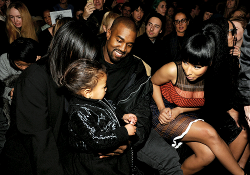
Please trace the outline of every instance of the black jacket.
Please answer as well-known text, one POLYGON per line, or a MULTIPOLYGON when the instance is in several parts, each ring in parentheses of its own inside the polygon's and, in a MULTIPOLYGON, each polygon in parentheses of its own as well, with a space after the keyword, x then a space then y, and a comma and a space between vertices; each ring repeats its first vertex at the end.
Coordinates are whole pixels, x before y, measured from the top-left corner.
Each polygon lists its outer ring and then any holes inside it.
POLYGON ((69 112, 68 110, 69 120, 70 145, 79 150, 85 152, 92 152, 97 153, 110 150, 113 150, 120 146, 120 145, 127 144, 128 138, 129 138, 128 133, 125 127, 120 127, 120 123, 117 118, 115 114, 114 109, 105 99, 101 100, 88 99, 78 95, 74 95, 70 101, 69 112))
POLYGON ((151 68, 151 75, 152 75, 161 67, 165 64, 169 62, 168 59, 169 58, 164 57, 164 49, 162 40, 160 38, 156 38, 155 42, 153 43, 149 38, 145 32, 144 34, 136 38, 132 51, 132 54, 137 56, 139 57, 148 64, 151 68))
POLYGON ((241 104, 242 105, 246 106, 250 105, 250 23, 248 23, 247 27, 244 32, 243 39, 243 43, 241 48, 240 65, 241 66, 239 76, 239 84, 238 89, 240 94, 240 98, 239 101, 241 104))

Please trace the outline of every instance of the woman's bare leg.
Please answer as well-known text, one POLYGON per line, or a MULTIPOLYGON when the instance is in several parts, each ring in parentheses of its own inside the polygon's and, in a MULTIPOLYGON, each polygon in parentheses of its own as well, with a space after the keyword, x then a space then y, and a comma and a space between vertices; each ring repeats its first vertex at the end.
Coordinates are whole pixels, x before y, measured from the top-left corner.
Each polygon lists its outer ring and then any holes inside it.
POLYGON ((181 167, 184 175, 190 175, 195 173, 199 171, 209 164, 213 161, 215 157, 213 153, 210 149, 210 148, 203 144, 198 142, 186 142, 186 143, 194 152, 194 154, 187 158, 183 163, 181 167))
POLYGON ((193 123, 189 131, 184 137, 181 141, 190 142, 199 142, 204 144, 208 146, 217 158, 224 166, 225 168, 233 174, 236 175, 244 174, 244 172, 240 167, 237 162, 234 158, 229 148, 226 143, 222 140, 213 127, 207 123, 202 121, 198 121, 194 123, 193 123))
POLYGON ((249 143, 248 143, 243 153, 243 154, 238 162, 238 164, 239 164, 241 168, 245 169, 245 167, 250 155, 250 148, 249 143))
POLYGON ((240 159, 241 161, 241 167, 243 168, 245 167, 244 160, 247 159, 248 159, 249 155, 249 150, 248 139, 248 135, 247 130, 242 130, 241 132, 235 140, 230 144, 229 143, 229 147, 234 157, 239 163, 240 159), (241 157, 243 156, 244 154, 244 158, 241 160, 241 157))

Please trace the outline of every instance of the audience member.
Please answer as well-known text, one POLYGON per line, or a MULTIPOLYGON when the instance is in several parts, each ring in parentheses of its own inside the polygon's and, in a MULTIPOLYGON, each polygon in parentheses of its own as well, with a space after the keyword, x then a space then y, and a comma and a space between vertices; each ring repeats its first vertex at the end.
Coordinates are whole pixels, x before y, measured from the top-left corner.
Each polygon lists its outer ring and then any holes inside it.
POLYGON ((9 39, 9 43, 11 43, 16 39, 20 37, 29 38, 31 38, 37 41, 38 41, 34 25, 30 14, 29 11, 26 6, 22 2, 18 1, 11 3, 7 9, 6 28, 7 34, 9 39))
MULTIPOLYGON (((144 66, 141 60, 136 58, 130 53, 134 42, 136 38, 136 27, 133 22, 133 21, 125 17, 117 17, 115 20, 111 28, 107 32, 107 39, 101 40, 101 46, 97 60, 106 66, 108 78, 107 79, 107 89, 105 97, 107 100, 116 106, 116 114, 120 120, 123 114, 130 113, 135 114, 137 118, 137 124, 136 135, 130 138, 130 142, 134 152, 138 159, 143 162, 158 170, 160 175, 167 174, 182 174, 179 162, 179 158, 175 150, 169 145, 153 130, 151 130, 150 120, 151 112, 149 106, 149 101, 152 91, 152 85, 150 80, 146 73, 144 66)), ((118 154, 116 150, 116 155, 118 154)), ((126 146, 122 149, 126 148, 126 146)))
POLYGON ((168 5, 166 16, 167 16, 172 19, 173 19, 175 12, 175 7, 174 6, 170 4, 171 5, 168 5))
POLYGON ((161 38, 161 34, 165 33, 164 32, 165 21, 165 17, 160 14, 155 12, 155 13, 150 14, 146 22, 146 32, 142 35, 136 38, 132 51, 132 54, 140 58, 145 62, 151 67, 151 71, 150 75, 155 73, 159 68, 165 64, 166 64, 166 58, 164 58, 164 49, 163 44, 161 38))
POLYGON ((6 0, 0 0, 0 20, 5 21, 6 17, 6 11, 7 9, 6 0))
POLYGON ((139 0, 134 0, 132 6, 132 8, 131 19, 135 22, 137 31, 137 37, 141 35, 145 32, 145 25, 144 18, 143 20, 145 8, 143 3, 139 0))
POLYGON ((121 12, 122 16, 129 17, 131 16, 131 3, 127 2, 123 4, 121 8, 121 12))
POLYGON ((52 26, 51 15, 50 17, 50 12, 51 12, 53 11, 49 9, 45 9, 44 11, 43 9, 43 16, 42 16, 45 23, 46 24, 42 26, 41 29, 43 31, 48 28, 52 26))
POLYGON ((0 50, 0 55, 1 55, 6 52, 7 52, 8 46, 9 46, 9 42, 7 34, 5 28, 6 30, 6 26, 5 22, 0 20, 0 39, 1 37, 0 46, 1 49, 0 50))
POLYGON ((197 23, 197 19, 200 13, 200 8, 199 4, 197 0, 196 0, 194 1, 193 1, 189 3, 188 3, 187 7, 187 11, 189 16, 189 22, 190 26, 194 25, 194 27, 197 23))
POLYGON ((6 141, 3 152, 2 159, 2 165, 1 170, 9 174, 55 174, 63 174, 62 160, 68 149, 64 148, 67 146, 67 138, 65 141, 63 131, 67 131, 67 126, 63 127, 67 118, 64 111, 65 103, 64 93, 59 91, 58 87, 60 79, 63 75, 66 68, 70 63, 79 58, 93 59, 96 54, 96 45, 95 36, 91 34, 91 30, 84 24, 74 21, 70 21, 62 26, 56 33, 49 48, 48 54, 36 63, 32 65, 22 73, 15 87, 13 100, 12 102, 13 112, 11 124, 6 136, 6 141))
POLYGON ((162 16, 166 16, 167 8, 167 4, 166 0, 154 0, 153 4, 152 5, 153 10, 162 15, 162 16))
POLYGON ((109 27, 111 27, 113 22, 116 18, 120 16, 120 15, 111 11, 107 12, 104 14, 104 15, 101 25, 99 34, 105 33, 104 34, 106 35, 107 30, 111 28, 109 27))
POLYGON ((84 8, 83 19, 86 20, 87 25, 92 29, 93 33, 97 35, 99 32, 100 26, 104 15, 107 11, 106 7, 105 9, 104 6, 105 0, 93 0, 93 3, 89 2, 88 1, 84 8))
POLYGON ((173 23, 175 28, 174 29, 171 33, 167 35, 163 38, 165 51, 165 58, 167 62, 176 61, 180 59, 179 57, 180 53, 180 52, 186 41, 189 37, 189 34, 187 29, 189 24, 189 19, 186 14, 185 12, 181 11, 175 14, 173 23))
MULTIPOLYGON (((153 126, 155 130, 175 147, 178 148, 184 141, 195 153, 188 158, 187 158, 182 165, 183 174, 194 174, 212 162, 216 156, 221 163, 233 174, 244 174, 244 172, 237 163, 225 142, 220 137, 212 126, 200 119, 199 110, 204 104, 207 105, 206 96, 207 98, 207 80, 215 79, 218 80, 214 75, 216 75, 221 78, 221 75, 217 75, 219 69, 220 74, 222 70, 230 70, 227 63, 228 61, 226 56, 227 44, 227 34, 224 30, 214 23, 209 23, 203 27, 202 33, 197 33, 189 38, 186 45, 182 50, 182 61, 169 63, 165 65, 154 74, 151 79, 154 86, 153 99, 151 106, 153 114, 153 126)), ((209 106, 209 110, 211 110, 211 106, 209 106)), ((230 81, 226 83, 230 84, 230 81)))
POLYGON ((223 16, 226 18, 230 18, 231 17, 231 13, 238 8, 239 4, 239 0, 227 0, 225 5, 224 14, 223 16))
POLYGON ((81 17, 82 19, 83 12, 84 14, 84 9, 80 7, 77 7, 75 10, 75 17, 78 21, 81 17))
POLYGON ((102 159, 98 158, 98 152, 106 152, 118 147, 129 141, 129 137, 135 135, 136 131, 136 126, 135 126, 137 119, 134 114, 124 114, 119 120, 115 114, 115 108, 104 98, 107 89, 106 85, 107 75, 105 66, 101 65, 100 63, 85 59, 79 59, 72 63, 66 70, 62 80, 62 85, 66 86, 72 94, 72 97, 70 101, 68 114, 69 118, 69 130, 70 136, 69 140, 73 150, 69 163, 65 168, 72 172, 72 174, 84 175, 89 174, 103 175, 110 174, 118 174, 131 175, 131 165, 130 160, 131 150, 129 149, 120 156, 113 156, 108 159, 102 159), (126 126, 121 126, 124 122, 126 126))
POLYGON ((231 17, 239 16, 246 17, 247 13, 247 9, 244 7, 242 6, 238 8, 233 12, 232 13, 231 17))
POLYGON ((74 6, 72 4, 68 4, 68 0, 60 0, 60 2, 53 7, 54 11, 70 10, 71 10, 72 14, 73 17, 74 15, 74 6))

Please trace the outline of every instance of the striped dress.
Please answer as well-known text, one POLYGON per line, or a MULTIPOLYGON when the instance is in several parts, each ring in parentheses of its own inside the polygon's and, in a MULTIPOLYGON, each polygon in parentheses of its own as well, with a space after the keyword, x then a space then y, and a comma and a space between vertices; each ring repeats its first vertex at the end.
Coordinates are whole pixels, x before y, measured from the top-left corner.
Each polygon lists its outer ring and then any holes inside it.
MULTIPOLYGON (((170 108, 172 109, 176 107, 191 108, 199 108, 203 106, 205 101, 204 96, 204 80, 198 80, 194 82, 190 82, 186 77, 180 61, 176 63, 177 69, 177 79, 175 84, 172 84, 172 82, 169 82, 161 86, 161 91, 164 103, 166 108, 170 108)), ((172 121, 168 124, 160 124, 158 119, 159 113, 157 106, 153 100, 150 105, 152 113, 152 121, 153 127, 168 143, 172 144, 173 147, 178 148, 182 144, 181 140, 189 130, 192 124, 197 121, 202 119, 199 119, 199 111, 183 113, 176 117, 176 119, 172 121)))

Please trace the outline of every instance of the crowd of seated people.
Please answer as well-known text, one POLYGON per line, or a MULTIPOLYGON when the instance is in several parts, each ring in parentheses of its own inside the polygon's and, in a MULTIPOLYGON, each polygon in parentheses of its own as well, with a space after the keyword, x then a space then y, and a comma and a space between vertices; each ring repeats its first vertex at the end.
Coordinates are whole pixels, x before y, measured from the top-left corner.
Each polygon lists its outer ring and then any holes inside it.
POLYGON ((4 175, 63 174, 69 175, 102 174, 137 174, 160 175, 169 174, 178 175, 223 173, 241 175, 250 173, 250 148, 249 143, 250 111, 248 102, 250 89, 247 67, 250 54, 248 46, 249 42, 250 9, 243 0, 226 0, 219 2, 212 0, 197 1, 149 0, 86 0, 82 2, 63 0, 49 4, 35 12, 41 16, 32 15, 28 2, 13 0, 0 0, 0 136, 0 169, 4 175), (72 17, 60 15, 54 18, 55 11, 71 10, 72 17))

